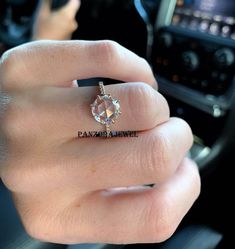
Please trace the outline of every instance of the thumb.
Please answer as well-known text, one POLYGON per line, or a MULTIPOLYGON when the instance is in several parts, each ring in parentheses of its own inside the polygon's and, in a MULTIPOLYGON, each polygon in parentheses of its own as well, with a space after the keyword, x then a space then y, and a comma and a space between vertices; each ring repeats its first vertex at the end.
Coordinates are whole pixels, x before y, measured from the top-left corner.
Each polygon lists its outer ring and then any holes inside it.
POLYGON ((45 15, 49 15, 51 12, 51 10, 52 0, 41 0, 40 11, 41 13, 45 15))
POLYGON ((69 0, 69 1, 61 10, 62 12, 66 12, 68 14, 73 16, 71 17, 75 17, 81 5, 81 1, 79 0, 69 0))

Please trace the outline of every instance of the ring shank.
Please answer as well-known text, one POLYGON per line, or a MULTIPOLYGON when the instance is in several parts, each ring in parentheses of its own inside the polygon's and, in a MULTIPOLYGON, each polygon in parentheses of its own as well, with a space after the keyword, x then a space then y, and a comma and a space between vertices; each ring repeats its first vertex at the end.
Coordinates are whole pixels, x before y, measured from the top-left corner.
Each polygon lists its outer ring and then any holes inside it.
POLYGON ((99 82, 99 86, 100 92, 101 95, 105 95, 106 94, 103 82, 101 82, 103 81, 99 82))

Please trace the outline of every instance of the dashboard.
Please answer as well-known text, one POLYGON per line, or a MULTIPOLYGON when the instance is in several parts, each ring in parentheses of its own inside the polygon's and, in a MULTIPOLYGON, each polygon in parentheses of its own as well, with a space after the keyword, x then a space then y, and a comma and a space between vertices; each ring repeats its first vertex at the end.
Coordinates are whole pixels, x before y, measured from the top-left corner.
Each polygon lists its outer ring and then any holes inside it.
POLYGON ((215 0, 189 0, 183 1, 179 0, 181 1, 177 1, 171 23, 174 25, 204 33, 208 33, 213 35, 217 35, 235 40, 235 2, 228 0, 221 1, 215 0))
POLYGON ((154 71, 159 82, 161 91, 166 95, 170 104, 172 115, 179 116, 183 118, 189 122, 195 135, 196 157, 199 161, 199 165, 203 166, 205 159, 209 157, 218 140, 219 135, 223 134, 224 128, 233 107, 234 99, 235 48, 235 2, 231 0, 222 1, 218 0, 166 0, 161 2, 159 13, 155 26, 154 35, 154 41, 151 61, 154 71))

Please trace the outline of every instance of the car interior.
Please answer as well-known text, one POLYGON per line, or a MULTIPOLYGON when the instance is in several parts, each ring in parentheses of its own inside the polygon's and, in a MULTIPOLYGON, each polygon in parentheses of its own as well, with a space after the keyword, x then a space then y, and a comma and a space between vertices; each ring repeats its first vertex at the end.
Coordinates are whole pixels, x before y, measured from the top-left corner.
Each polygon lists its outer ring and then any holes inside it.
MULTIPOLYGON (((194 133, 194 144, 189 154, 198 164, 202 180, 202 191, 200 197, 186 216, 177 230, 171 238, 164 243, 156 244, 110 245, 77 245, 82 249, 95 248, 99 249, 118 248, 132 249, 136 248, 185 249, 210 249, 233 248, 232 228, 234 224, 233 187, 233 176, 232 172, 235 149, 235 93, 234 89, 235 79, 235 0, 86 0, 82 0, 80 9, 76 17, 80 27, 74 32, 72 39, 94 40, 105 39, 114 40, 148 60, 156 76, 159 86, 159 90, 166 98, 170 106, 171 116, 181 117, 189 123, 194 133)), ((29 41, 31 36, 32 28, 39 1, 21 0, 1 0, 0 5, 0 52, 29 41)), ((0 182, 0 249, 45 249, 68 248, 68 246, 40 242, 29 237, 24 230, 16 212, 9 193, 0 182)), ((52 0, 52 8, 57 9, 66 4, 68 0, 52 0)), ((92 85, 97 79, 88 79, 79 81, 79 85, 92 85)), ((104 79, 109 83, 115 83, 114 79, 104 79)))

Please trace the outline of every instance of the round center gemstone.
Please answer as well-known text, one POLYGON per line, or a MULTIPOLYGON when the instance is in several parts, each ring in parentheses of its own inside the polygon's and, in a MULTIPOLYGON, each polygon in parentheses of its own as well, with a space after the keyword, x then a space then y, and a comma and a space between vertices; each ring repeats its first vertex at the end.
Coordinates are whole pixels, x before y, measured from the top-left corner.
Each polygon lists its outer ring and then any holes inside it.
POLYGON ((96 121, 105 125, 110 125, 120 114, 120 104, 118 100, 114 99, 109 95, 98 95, 97 99, 94 102, 91 106, 92 115, 93 115, 96 121))

